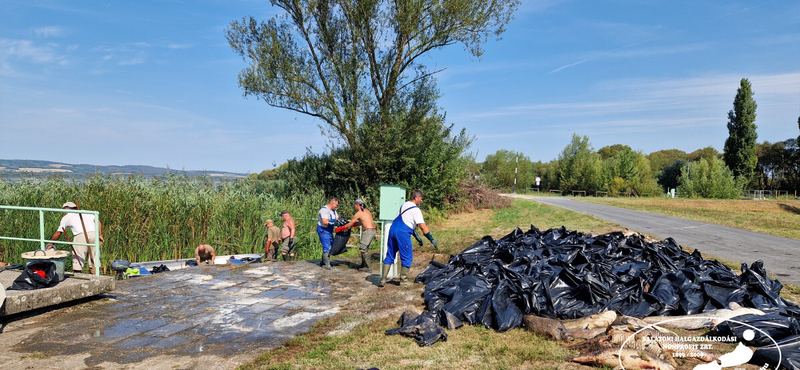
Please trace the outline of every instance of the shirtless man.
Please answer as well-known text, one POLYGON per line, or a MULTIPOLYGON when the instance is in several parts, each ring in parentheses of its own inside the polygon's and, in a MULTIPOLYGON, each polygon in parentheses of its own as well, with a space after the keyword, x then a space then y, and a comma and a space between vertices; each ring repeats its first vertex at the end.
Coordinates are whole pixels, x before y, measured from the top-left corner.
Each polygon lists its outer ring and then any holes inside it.
POLYGON ((295 222, 287 210, 283 210, 280 215, 284 221, 280 234, 282 242, 280 251, 284 261, 290 261, 294 260, 295 254, 295 222))
POLYGON ((367 272, 371 271, 368 262, 369 259, 367 255, 369 247, 376 235, 376 229, 373 217, 370 211, 367 209, 363 200, 357 199, 354 203, 356 211, 350 222, 340 227, 335 229, 335 232, 340 232, 355 226, 362 226, 363 228, 362 234, 360 240, 359 249, 362 260, 362 264, 357 270, 367 272))

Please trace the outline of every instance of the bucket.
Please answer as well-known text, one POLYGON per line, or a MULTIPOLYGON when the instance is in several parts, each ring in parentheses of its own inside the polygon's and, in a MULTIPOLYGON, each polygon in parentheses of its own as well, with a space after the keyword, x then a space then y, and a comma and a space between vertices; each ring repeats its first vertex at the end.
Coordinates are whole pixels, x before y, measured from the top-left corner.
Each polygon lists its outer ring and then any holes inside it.
POLYGON ((49 261, 55 263, 56 267, 56 272, 59 278, 59 282, 64 280, 65 259, 69 256, 69 252, 58 250, 37 250, 35 251, 22 253, 22 258, 26 260, 26 265, 36 262, 43 261, 49 261))

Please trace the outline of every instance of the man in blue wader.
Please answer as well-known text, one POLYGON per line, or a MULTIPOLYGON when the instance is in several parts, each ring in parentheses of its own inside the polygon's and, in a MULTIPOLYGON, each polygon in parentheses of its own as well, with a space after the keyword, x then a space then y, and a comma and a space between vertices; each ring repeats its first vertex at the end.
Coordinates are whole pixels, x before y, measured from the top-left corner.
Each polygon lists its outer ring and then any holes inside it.
POLYGON ((385 285, 388 273, 395 259, 395 254, 399 252, 401 264, 400 273, 400 284, 404 285, 409 284, 408 277, 408 273, 412 264, 413 256, 411 237, 413 235, 417 240, 420 246, 423 244, 422 240, 414 231, 418 225, 425 236, 438 250, 438 244, 431 234, 425 222, 421 211, 418 206, 423 202, 423 193, 419 190, 413 190, 410 195, 410 201, 405 202, 401 207, 397 216, 394 220, 390 228, 387 246, 387 253, 383 262, 384 266, 381 279, 378 286, 382 287, 385 285))
POLYGON ((330 250, 333 240, 333 233, 338 219, 338 215, 335 211, 339 202, 336 197, 330 199, 328 204, 320 209, 318 213, 318 224, 317 231, 323 250, 322 259, 320 263, 320 266, 331 271, 332 268, 330 264, 330 250))

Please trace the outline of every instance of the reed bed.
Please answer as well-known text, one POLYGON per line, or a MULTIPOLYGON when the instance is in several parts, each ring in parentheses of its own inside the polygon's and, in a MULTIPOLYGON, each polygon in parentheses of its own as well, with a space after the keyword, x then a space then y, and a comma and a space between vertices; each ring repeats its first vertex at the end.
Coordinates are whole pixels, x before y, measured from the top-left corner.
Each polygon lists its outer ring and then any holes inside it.
MULTIPOLYGON (((276 197, 260 179, 218 180, 207 177, 190 177, 175 175, 153 178, 138 176, 123 177, 95 175, 81 181, 55 177, 46 180, 26 179, 15 182, 0 180, 0 205, 58 208, 65 202, 77 200, 82 209, 99 211, 104 232, 105 242, 102 247, 101 260, 105 272, 111 261, 121 259, 133 262, 193 257, 194 248, 200 244, 211 244, 219 254, 263 253, 267 228, 263 226, 266 219, 273 219, 279 228, 283 221, 279 214, 285 208, 296 219, 298 256, 303 259, 320 258, 321 250, 316 233, 316 214, 319 208, 327 202, 322 194, 299 197, 276 197)), ((8 210, 0 210, 0 236, 39 238, 39 212, 8 210)), ((39 243, 18 241, 0 240, 0 262, 21 263, 21 253, 39 248, 39 243)), ((55 232, 63 213, 45 212, 45 237, 48 238, 55 232)), ((70 246, 59 244, 58 249, 69 250, 70 246)))

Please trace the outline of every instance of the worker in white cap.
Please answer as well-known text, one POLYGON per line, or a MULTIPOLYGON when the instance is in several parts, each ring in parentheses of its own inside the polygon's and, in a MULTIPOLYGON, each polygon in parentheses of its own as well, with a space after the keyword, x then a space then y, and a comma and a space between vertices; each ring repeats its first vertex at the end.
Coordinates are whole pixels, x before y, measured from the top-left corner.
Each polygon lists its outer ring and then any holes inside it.
MULTIPOLYGON (((99 229, 95 231, 95 216, 91 214, 67 213, 62 217, 58 228, 51 238, 51 240, 58 240, 68 227, 72 231, 74 243, 94 244, 98 236, 101 243, 104 241, 101 222, 97 222, 99 229)), ((90 269, 94 269, 93 261, 88 256, 93 256, 96 252, 93 247, 73 244, 73 261, 72 266, 73 272, 81 272, 88 258, 90 269)), ((77 210, 78 208, 74 202, 67 202, 62 205, 63 209, 77 210)), ((54 244, 48 244, 48 248, 52 246, 54 249, 54 244)))

